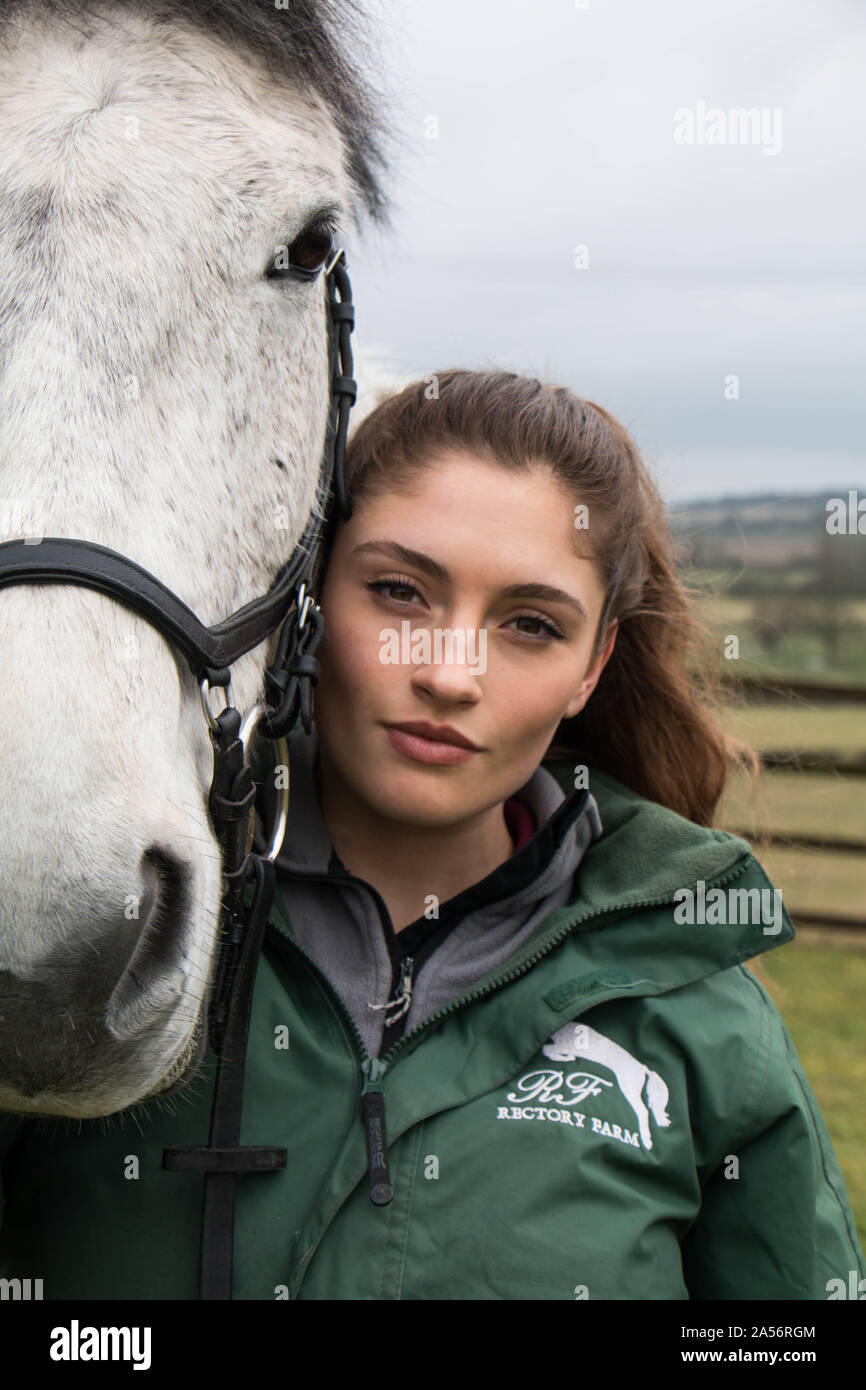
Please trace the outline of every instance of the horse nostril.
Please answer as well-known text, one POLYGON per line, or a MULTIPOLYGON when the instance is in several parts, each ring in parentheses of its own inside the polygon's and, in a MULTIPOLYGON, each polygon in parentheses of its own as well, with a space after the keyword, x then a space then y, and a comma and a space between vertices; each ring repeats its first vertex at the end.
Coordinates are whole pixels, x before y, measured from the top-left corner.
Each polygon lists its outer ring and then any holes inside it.
POLYGON ((143 871, 149 866, 155 885, 152 904, 148 916, 141 918, 143 925, 141 945, 145 947, 143 965, 157 971, 172 967, 176 964, 178 944, 189 908, 187 887, 190 876, 184 866, 166 851, 154 847, 143 854, 143 871))
POLYGON ((164 850, 153 846, 142 857, 143 892, 138 902, 139 935, 129 960, 107 1004, 106 1023, 112 1033, 120 1035, 139 1029, 158 1012, 171 1005, 182 993, 181 962, 185 953, 185 938, 189 915, 189 873, 182 864, 164 850))

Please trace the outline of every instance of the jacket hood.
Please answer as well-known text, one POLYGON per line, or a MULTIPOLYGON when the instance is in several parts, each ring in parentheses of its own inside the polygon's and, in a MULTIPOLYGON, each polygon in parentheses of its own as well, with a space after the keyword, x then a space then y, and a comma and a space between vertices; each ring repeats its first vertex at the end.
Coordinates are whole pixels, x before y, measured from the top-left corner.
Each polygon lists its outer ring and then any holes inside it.
MULTIPOLYGON (((590 972, 555 991, 557 1009, 567 1006, 591 980, 593 989, 612 996, 632 987, 645 994, 662 993, 735 966, 792 940, 796 932, 781 897, 745 840, 726 831, 701 826, 644 797, 606 773, 590 767, 587 779, 598 806, 604 833, 586 851, 579 874, 579 895, 571 907, 571 934, 590 972)), ((571 784, 574 769, 570 759, 545 764, 565 788, 571 784)), ((546 925, 546 933, 563 928, 567 917, 563 908, 546 925)))

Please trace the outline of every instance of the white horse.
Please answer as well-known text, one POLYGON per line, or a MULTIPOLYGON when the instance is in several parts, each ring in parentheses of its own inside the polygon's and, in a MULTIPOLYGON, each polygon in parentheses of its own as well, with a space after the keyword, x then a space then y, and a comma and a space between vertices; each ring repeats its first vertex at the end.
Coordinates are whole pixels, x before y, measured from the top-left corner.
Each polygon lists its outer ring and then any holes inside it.
POLYGON ((542 1048, 543 1055, 557 1061, 585 1060, 608 1068, 615 1077, 619 1090, 634 1112, 638 1123, 640 1137, 644 1148, 651 1151, 653 1144, 650 1128, 650 1113, 660 1127, 669 1127, 671 1122, 667 1112, 669 1089, 661 1076, 614 1041, 587 1025, 571 1022, 556 1031, 542 1048))
MULTIPOLYGON (((275 255, 308 266, 325 260, 365 214, 381 227, 390 219, 383 183, 390 139, 376 93, 348 53, 368 41, 362 14, 315 0, 60 1, 52 5, 0 0, 0 541, 41 534, 82 538, 110 547, 152 571, 209 626, 266 591, 294 549, 313 504, 330 402, 324 275, 312 282, 266 275, 275 255)), ((220 902, 220 860, 207 809, 213 755, 194 680, 182 656, 147 621, 92 589, 62 584, 0 589, 0 1109, 26 1114, 103 1117, 177 1086, 200 1061, 220 902)), ((276 635, 233 667, 234 703, 243 713, 255 703, 276 635)), ((361 372, 356 424, 376 399, 361 372)))

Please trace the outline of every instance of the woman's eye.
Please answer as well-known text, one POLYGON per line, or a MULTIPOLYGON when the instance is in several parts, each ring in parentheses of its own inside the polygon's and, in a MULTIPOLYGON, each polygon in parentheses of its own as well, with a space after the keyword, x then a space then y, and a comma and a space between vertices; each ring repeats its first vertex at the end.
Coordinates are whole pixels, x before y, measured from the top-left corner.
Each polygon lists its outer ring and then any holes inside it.
POLYGON ((524 629, 525 635, 530 636, 546 637, 548 636, 557 640, 564 640, 564 635, 549 621, 535 615, 524 614, 511 621, 518 623, 525 623, 535 627, 536 632, 528 632, 524 629))
MULTIPOLYGON (((414 586, 405 581, 391 580, 370 581, 366 587, 376 592, 381 593, 386 590, 396 591, 411 595, 417 595, 418 591, 414 586)), ((392 592, 387 596, 394 601, 402 603, 410 601, 404 597, 395 597, 392 592)))
POLYGON ((292 277, 312 280, 319 274, 332 252, 334 244, 335 229, 330 223, 320 223, 303 231, 290 245, 278 247, 265 273, 266 278, 281 278, 292 277))

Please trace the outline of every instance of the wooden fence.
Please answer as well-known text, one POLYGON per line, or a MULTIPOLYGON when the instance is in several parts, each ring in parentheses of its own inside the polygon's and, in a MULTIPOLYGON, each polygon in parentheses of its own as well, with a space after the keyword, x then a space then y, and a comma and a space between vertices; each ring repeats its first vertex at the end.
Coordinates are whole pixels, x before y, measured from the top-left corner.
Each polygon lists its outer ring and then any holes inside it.
MULTIPOLYGON (((864 706, 864 750, 855 754, 822 750, 760 750, 763 766, 768 770, 783 769, 808 774, 830 774, 846 777, 866 778, 866 687, 834 685, 779 678, 743 677, 729 684, 750 702, 766 704, 799 702, 822 705, 855 704, 864 706)), ((747 840, 759 851, 769 849, 795 849, 866 856, 866 839, 846 837, 842 839, 816 834, 776 834, 772 832, 759 836, 748 830, 726 826, 727 830, 747 840)), ((818 914, 792 907, 787 910, 795 924, 820 925, 866 933, 866 917, 831 913, 818 914)))

